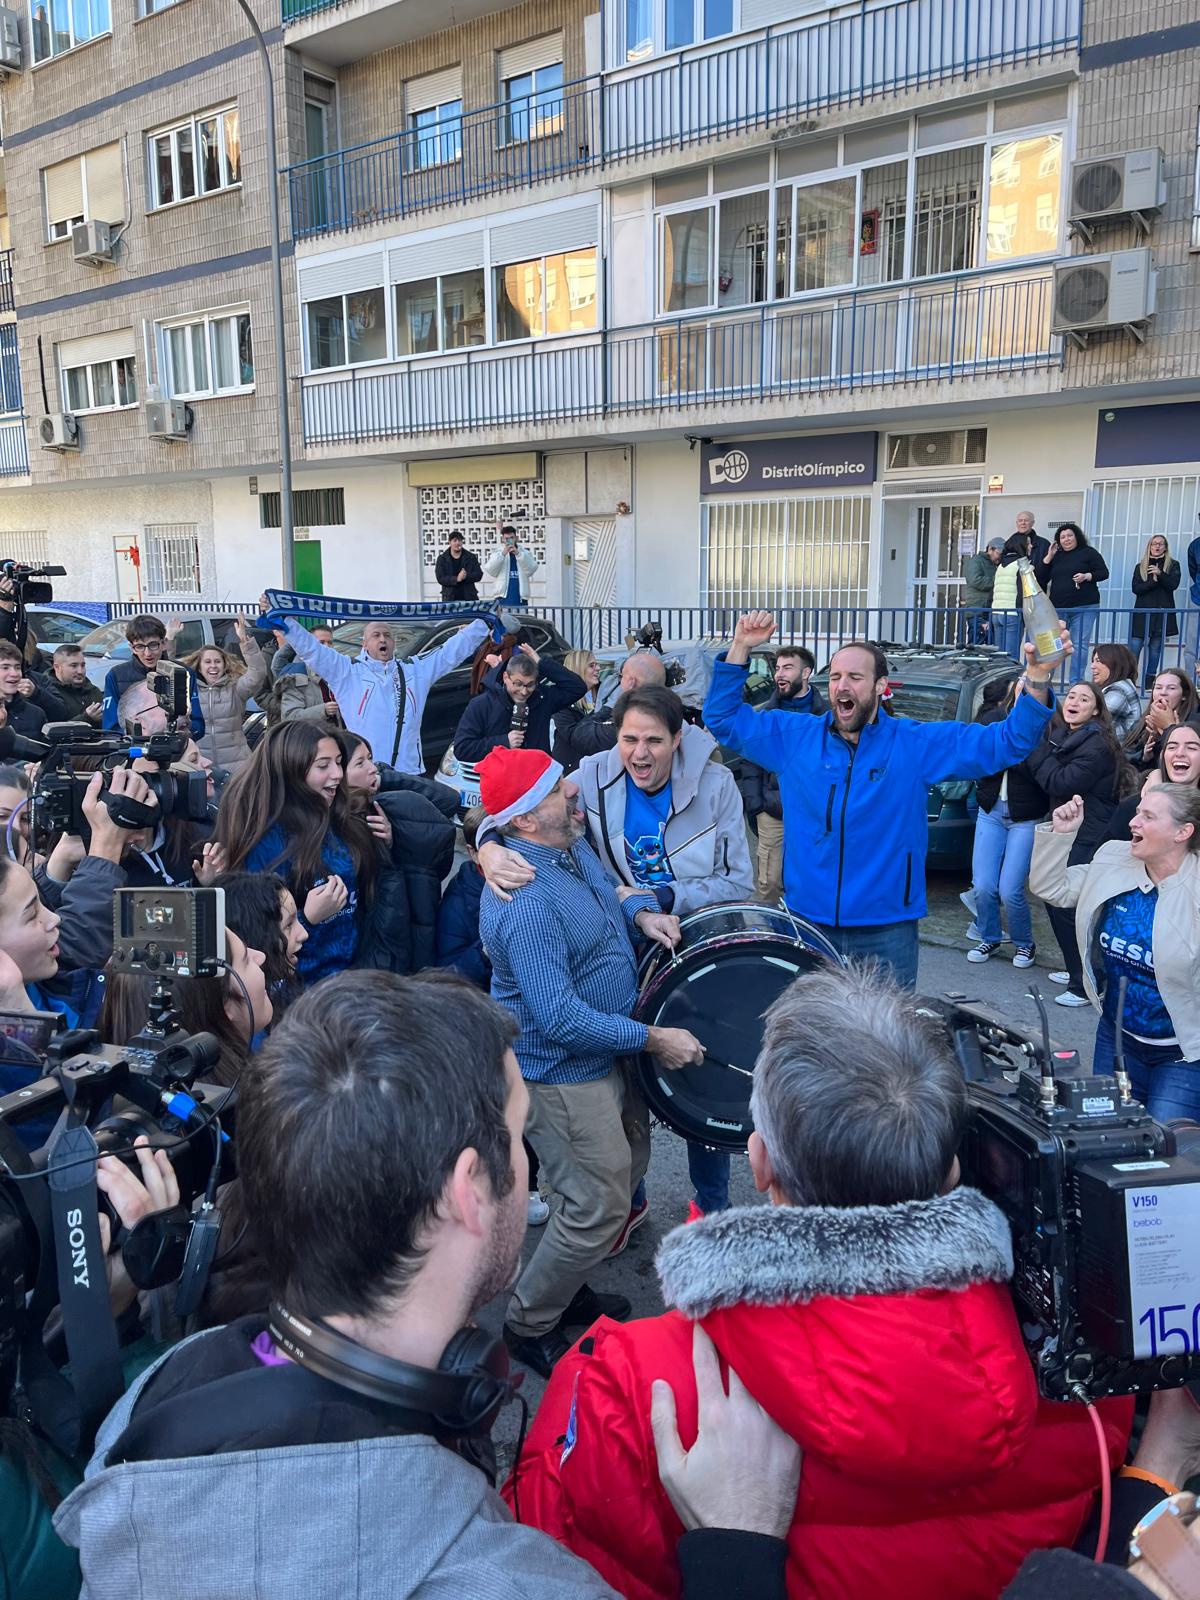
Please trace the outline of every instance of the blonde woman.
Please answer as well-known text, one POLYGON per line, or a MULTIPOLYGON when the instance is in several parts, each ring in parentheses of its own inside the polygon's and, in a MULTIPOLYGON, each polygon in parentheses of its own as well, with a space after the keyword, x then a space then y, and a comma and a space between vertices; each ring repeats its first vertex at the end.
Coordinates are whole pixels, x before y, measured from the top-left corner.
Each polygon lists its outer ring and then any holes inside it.
POLYGON ((215 646, 207 646, 187 657, 185 663, 195 673, 196 687, 205 723, 205 732, 196 742, 215 768, 235 773, 246 763, 251 753, 243 732, 247 702, 264 688, 267 681, 267 663, 244 618, 239 616, 236 623, 238 640, 245 661, 215 646))
POLYGON ((600 724, 584 720, 593 718, 597 708, 597 692, 601 677, 599 665, 592 651, 576 649, 568 652, 564 660, 565 667, 583 680, 588 692, 571 706, 557 713, 554 719, 553 755, 567 773, 575 771, 584 755, 609 748, 614 743, 611 723, 607 720, 600 724), (595 737, 590 740, 587 736, 588 730, 594 730, 595 737))
POLYGON ((1158 674, 1162 658, 1164 639, 1178 636, 1178 624, 1175 609, 1175 593, 1181 581, 1181 564, 1171 556, 1166 538, 1159 533, 1149 539, 1145 551, 1132 576, 1132 590, 1135 597, 1129 642, 1131 649, 1137 657, 1144 646, 1146 651, 1142 689, 1148 690, 1158 674))

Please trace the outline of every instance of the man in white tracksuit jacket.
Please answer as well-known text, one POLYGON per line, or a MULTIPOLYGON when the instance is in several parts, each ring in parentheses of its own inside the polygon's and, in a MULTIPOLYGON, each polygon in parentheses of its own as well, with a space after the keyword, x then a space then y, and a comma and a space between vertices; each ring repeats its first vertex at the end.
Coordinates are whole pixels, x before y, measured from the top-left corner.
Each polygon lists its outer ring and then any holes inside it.
POLYGON ((293 618, 286 619, 282 630, 297 656, 325 680, 334 695, 347 728, 369 741, 375 758, 409 774, 424 775, 420 735, 421 722, 428 693, 434 682, 469 659, 490 633, 488 623, 480 618, 469 623, 438 649, 428 654, 397 663, 393 631, 386 622, 372 621, 364 628, 362 652, 354 659, 317 640, 293 618), (405 714, 397 743, 398 687, 402 674, 405 694, 405 714))

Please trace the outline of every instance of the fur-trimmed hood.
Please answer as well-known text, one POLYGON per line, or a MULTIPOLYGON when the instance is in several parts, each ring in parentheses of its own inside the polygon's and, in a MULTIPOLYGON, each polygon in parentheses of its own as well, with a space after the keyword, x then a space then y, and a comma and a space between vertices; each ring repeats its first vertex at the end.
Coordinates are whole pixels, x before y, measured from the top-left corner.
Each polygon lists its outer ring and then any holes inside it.
POLYGON ((1000 1210, 977 1190, 961 1187, 944 1196, 890 1207, 808 1208, 757 1206, 723 1211, 672 1231, 663 1241, 656 1260, 665 1302, 696 1320, 715 1310, 743 1304, 769 1306, 808 1302, 820 1296, 893 1295, 928 1289, 958 1290, 979 1282, 1006 1282, 1012 1275, 1011 1232, 1000 1210))

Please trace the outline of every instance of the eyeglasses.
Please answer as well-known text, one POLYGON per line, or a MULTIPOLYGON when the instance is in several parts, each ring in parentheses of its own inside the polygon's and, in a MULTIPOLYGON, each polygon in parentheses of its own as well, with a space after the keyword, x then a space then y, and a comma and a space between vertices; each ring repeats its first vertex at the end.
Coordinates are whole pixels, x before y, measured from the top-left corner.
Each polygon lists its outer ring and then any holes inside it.
POLYGON ((148 650, 155 649, 161 650, 164 646, 164 641, 156 639, 136 641, 131 643, 131 650, 140 653, 148 650))

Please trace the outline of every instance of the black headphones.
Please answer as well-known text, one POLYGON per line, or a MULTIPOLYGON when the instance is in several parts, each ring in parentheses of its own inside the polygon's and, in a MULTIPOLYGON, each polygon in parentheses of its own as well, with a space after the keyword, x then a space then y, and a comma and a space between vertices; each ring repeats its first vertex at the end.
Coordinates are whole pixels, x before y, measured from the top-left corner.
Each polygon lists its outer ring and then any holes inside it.
POLYGON ((372 1399, 427 1418, 435 1431, 462 1436, 488 1434, 501 1407, 515 1396, 523 1381, 523 1374, 510 1377, 508 1352, 503 1342, 482 1329, 467 1326, 454 1334, 443 1352, 436 1369, 423 1368, 370 1351, 317 1319, 302 1320, 276 1301, 269 1310, 269 1330, 277 1347, 297 1364, 334 1383, 372 1399))

